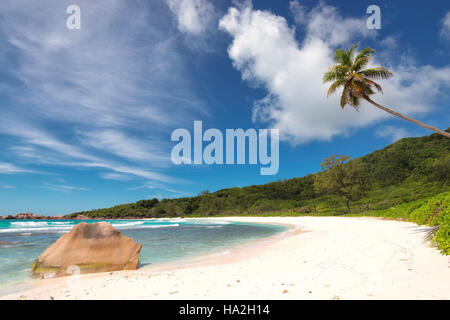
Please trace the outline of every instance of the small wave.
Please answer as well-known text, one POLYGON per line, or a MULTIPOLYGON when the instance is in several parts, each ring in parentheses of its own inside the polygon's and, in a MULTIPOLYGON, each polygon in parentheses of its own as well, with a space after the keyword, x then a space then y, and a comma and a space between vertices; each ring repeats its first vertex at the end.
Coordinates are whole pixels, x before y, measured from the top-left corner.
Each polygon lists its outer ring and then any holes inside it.
POLYGON ((211 220, 205 219, 203 220, 191 220, 190 223, 195 224, 200 224, 217 225, 224 225, 231 224, 231 222, 218 220, 209 219, 211 220))
MULTIPOLYGON (((31 235, 31 233, 64 233, 70 231, 74 225, 60 224, 56 225, 52 225, 42 224, 38 225, 34 224, 30 224, 26 225, 18 225, 24 227, 18 228, 0 229, 0 233, 20 233, 23 235, 31 235)), ((148 228, 150 229, 155 228, 159 228, 178 227, 179 225, 178 223, 170 224, 147 224, 142 221, 134 221, 136 222, 116 223, 112 222, 113 227, 117 229, 137 229, 148 228)))
POLYGON ((65 227, 48 227, 44 228, 40 227, 28 228, 20 228, 4 229, 0 229, 0 233, 12 233, 16 232, 21 233, 36 232, 47 233, 65 231, 69 231, 72 227, 73 226, 69 226, 65 227))
POLYGON ((154 219, 151 219, 156 222, 156 221, 165 222, 186 222, 187 220, 188 219, 180 218, 158 218, 154 219))
POLYGON ((138 221, 134 222, 111 222, 112 225, 117 228, 124 227, 140 225, 144 224, 144 221, 138 221))
POLYGON ((35 221, 29 221, 25 222, 10 222, 11 226, 16 226, 33 227, 48 226, 48 223, 44 221, 37 222, 35 221))
POLYGON ((167 221, 171 222, 186 222, 187 220, 183 218, 172 218, 167 221))
POLYGON ((173 227, 177 227, 180 225, 178 224, 166 224, 168 225, 162 224, 158 224, 160 225, 144 225, 138 229, 145 228, 151 228, 149 229, 156 228, 164 228, 173 227))

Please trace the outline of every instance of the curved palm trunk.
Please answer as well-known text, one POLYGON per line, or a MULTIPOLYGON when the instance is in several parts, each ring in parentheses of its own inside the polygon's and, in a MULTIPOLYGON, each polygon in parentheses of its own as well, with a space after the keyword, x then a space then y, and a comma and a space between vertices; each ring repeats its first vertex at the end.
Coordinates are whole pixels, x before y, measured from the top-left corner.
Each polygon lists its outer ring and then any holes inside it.
POLYGON ((365 97, 364 97, 367 101, 376 107, 396 116, 397 116, 403 119, 414 123, 419 125, 423 127, 434 131, 440 134, 449 138, 450 138, 450 133, 447 132, 421 122, 403 115, 383 106, 378 104, 372 100, 367 96, 365 97))

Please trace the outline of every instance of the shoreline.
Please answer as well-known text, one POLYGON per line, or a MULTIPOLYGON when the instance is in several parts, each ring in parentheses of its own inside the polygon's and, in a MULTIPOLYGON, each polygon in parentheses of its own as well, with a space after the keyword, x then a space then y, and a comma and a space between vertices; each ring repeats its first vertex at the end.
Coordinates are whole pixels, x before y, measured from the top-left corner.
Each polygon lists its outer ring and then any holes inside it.
POLYGON ((450 290, 444 285, 450 283, 449 257, 441 256, 436 249, 428 247, 422 240, 424 227, 420 227, 412 223, 363 217, 214 217, 210 219, 239 222, 272 224, 289 226, 287 230, 273 236, 251 241, 242 245, 234 246, 227 250, 160 264, 144 266, 136 270, 107 273, 84 274, 79 277, 68 277, 40 280, 29 290, 3 295, 0 299, 216 299, 450 299, 450 290))
MULTIPOLYGON (((250 222, 248 223, 255 224, 272 225, 284 227, 287 229, 274 235, 252 240, 246 240, 244 243, 228 245, 223 248, 213 248, 210 252, 193 254, 194 255, 163 262, 158 262, 150 264, 140 264, 137 270, 130 270, 126 272, 135 272, 142 270, 156 272, 166 271, 185 268, 186 267, 200 266, 209 263, 222 263, 218 260, 224 257, 224 252, 228 257, 235 256, 241 256, 246 248, 250 248, 255 249, 259 247, 261 250, 261 245, 267 241, 272 241, 278 239, 287 232, 296 227, 295 225, 282 223, 250 222)), ((63 277, 42 279, 31 277, 28 280, 10 284, 8 289, 0 293, 0 301, 7 297, 14 296, 23 292, 27 292, 31 290, 62 281, 62 279, 68 279, 69 277, 63 277)), ((214 217, 202 218, 178 218, 152 218, 130 219, 111 219, 119 221, 140 220, 144 221, 149 220, 157 220, 171 222, 177 222, 180 220, 212 220, 227 221, 227 218, 218 218, 214 217)), ((109 276, 110 272, 100 272, 80 275, 85 278, 109 276)), ((119 273, 125 271, 114 271, 114 274, 119 273)), ((78 220, 76 219, 65 219, 68 220, 78 220)), ((47 221, 51 219, 41 219, 47 221)), ((25 221, 30 219, 21 219, 25 221)), ((236 221, 239 222, 247 222, 245 221, 236 221)), ((96 219, 88 219, 91 220, 98 220, 96 219)))
MULTIPOLYGON (((165 262, 144 266, 135 271, 141 270, 150 271, 167 271, 212 264, 225 264, 234 261, 240 261, 255 254, 255 252, 260 252, 265 249, 265 246, 275 243, 291 235, 301 232, 301 226, 290 224, 280 223, 254 222, 237 220, 235 221, 229 218, 200 218, 200 219, 225 221, 244 222, 255 224, 275 225, 285 227, 286 230, 271 236, 250 240, 240 244, 234 244, 225 248, 220 248, 225 250, 217 251, 215 250, 208 253, 203 253, 193 256, 183 258, 172 261, 165 262), (226 261, 222 261, 224 257, 226 261)), ((186 219, 198 220, 199 218, 183 218, 186 219)))

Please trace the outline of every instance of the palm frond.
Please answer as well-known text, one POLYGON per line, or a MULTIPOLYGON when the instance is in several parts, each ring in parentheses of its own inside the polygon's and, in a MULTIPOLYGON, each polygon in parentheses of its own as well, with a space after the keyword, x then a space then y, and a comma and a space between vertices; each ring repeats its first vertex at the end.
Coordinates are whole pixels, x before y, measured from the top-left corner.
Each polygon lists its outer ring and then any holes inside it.
POLYGON ((368 82, 368 83, 372 85, 381 93, 383 93, 383 91, 381 85, 380 85, 374 81, 371 80, 367 78, 364 78, 364 80, 368 82))
POLYGON ((348 104, 349 99, 349 95, 350 87, 349 83, 346 83, 344 86, 344 88, 341 96, 340 103, 342 109, 344 108, 346 104, 348 104))
POLYGON ((328 97, 336 91, 338 87, 343 86, 346 82, 345 80, 341 79, 342 80, 338 80, 331 84, 327 92, 327 97, 328 97))
POLYGON ((366 77, 370 79, 387 79, 392 77, 393 75, 387 68, 383 67, 378 67, 376 68, 372 68, 359 71, 359 73, 366 77))
POLYGON ((326 72, 323 77, 323 83, 339 80, 343 79, 348 72, 349 72, 349 67, 344 65, 336 65, 329 68, 329 71, 326 72))
POLYGON ((351 57, 348 52, 343 49, 338 49, 335 51, 334 58, 335 62, 337 63, 351 67, 352 64, 351 57))
POLYGON ((359 111, 360 101, 360 99, 358 95, 357 95, 352 92, 351 91, 349 95, 350 97, 349 104, 357 111, 359 111))
POLYGON ((362 87, 362 83, 356 79, 353 79, 353 80, 349 82, 350 86, 352 90, 351 91, 355 93, 359 93, 361 92, 363 88, 362 87))
POLYGON ((352 93, 353 93, 359 97, 369 96, 370 95, 374 94, 374 92, 372 89, 372 84, 367 81, 364 77, 354 77, 351 81, 351 85, 352 93))
POLYGON ((352 71, 358 72, 363 68, 369 63, 370 59, 370 57, 366 56, 361 56, 363 57, 356 58, 354 64, 353 62, 352 71))
POLYGON ((430 247, 433 246, 436 235, 437 234, 439 230, 439 226, 433 226, 435 227, 431 227, 426 233, 424 237, 424 241, 426 242, 430 242, 430 247))
POLYGON ((347 54, 347 52, 343 49, 337 49, 334 54, 334 61, 337 63, 343 63, 347 54))
POLYGON ((364 57, 370 57, 374 52, 375 54, 375 50, 369 47, 366 47, 362 49, 356 57, 355 60, 359 60, 357 59, 364 57))
POLYGON ((327 72, 326 72, 323 77, 323 83, 329 82, 331 81, 335 81, 337 77, 337 75, 336 70, 331 70, 327 72))
POLYGON ((354 50, 360 45, 356 44, 354 45, 348 50, 347 55, 349 59, 349 64, 351 65, 353 61, 354 50))

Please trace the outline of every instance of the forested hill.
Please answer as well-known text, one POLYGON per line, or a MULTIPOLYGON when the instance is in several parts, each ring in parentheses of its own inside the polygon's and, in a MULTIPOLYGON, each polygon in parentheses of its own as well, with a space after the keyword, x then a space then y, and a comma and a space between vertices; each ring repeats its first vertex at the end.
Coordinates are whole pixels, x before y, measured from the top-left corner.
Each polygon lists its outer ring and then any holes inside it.
MULTIPOLYGON (((205 192, 198 196, 186 198, 141 200, 135 203, 125 204, 108 208, 74 213, 68 216, 86 215, 93 218, 98 217, 111 218, 197 216, 234 215, 267 215, 276 214, 299 215, 303 214, 316 215, 338 215, 347 213, 345 204, 340 197, 318 190, 314 183, 320 172, 302 177, 278 181, 262 185, 225 189, 211 193, 205 192)), ((350 203, 351 213, 357 214, 380 211, 425 199, 441 194, 448 200, 450 188, 450 139, 437 134, 416 138, 404 138, 388 146, 345 164, 351 167, 351 163, 357 160, 360 164, 367 183, 367 189, 364 196, 350 203)))

